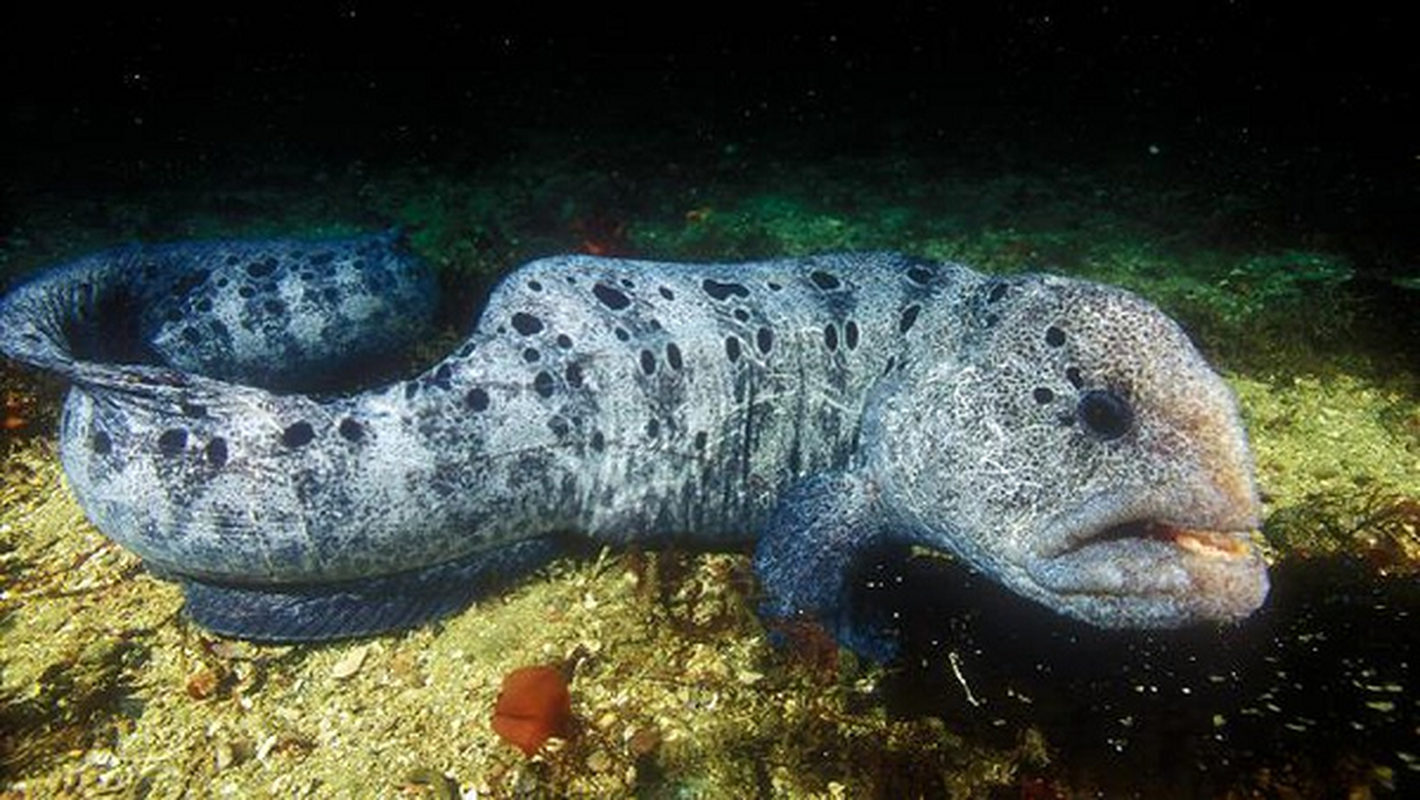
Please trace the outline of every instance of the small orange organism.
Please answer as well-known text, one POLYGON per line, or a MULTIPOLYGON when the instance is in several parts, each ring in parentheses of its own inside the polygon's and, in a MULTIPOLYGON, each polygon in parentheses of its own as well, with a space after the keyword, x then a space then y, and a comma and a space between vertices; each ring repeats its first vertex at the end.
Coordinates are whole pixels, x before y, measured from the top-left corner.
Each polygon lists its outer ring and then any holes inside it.
POLYGON ((8 432, 19 431, 29 427, 32 421, 33 403, 32 399, 14 392, 6 392, 4 400, 3 411, 0 415, 0 430, 8 432))
POLYGON ((539 751, 549 737, 565 737, 570 729, 571 718, 570 695, 567 680, 560 668, 542 665, 517 668, 505 675, 492 718, 492 729, 505 741, 517 747, 530 757, 539 751))
POLYGON ((689 210, 685 212, 684 217, 686 222, 692 224, 698 224, 706 222, 712 216, 712 209, 708 206, 701 206, 689 210))

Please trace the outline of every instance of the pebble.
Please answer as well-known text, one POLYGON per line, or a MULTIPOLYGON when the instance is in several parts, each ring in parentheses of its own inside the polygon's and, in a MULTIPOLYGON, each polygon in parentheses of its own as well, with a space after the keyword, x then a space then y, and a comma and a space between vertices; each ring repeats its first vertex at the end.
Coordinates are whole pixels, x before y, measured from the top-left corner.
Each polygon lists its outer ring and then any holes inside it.
POLYGON ((345 680, 351 678, 360 671, 367 657, 369 649, 369 645, 362 645, 351 650, 339 659, 332 667, 331 676, 337 680, 345 680))

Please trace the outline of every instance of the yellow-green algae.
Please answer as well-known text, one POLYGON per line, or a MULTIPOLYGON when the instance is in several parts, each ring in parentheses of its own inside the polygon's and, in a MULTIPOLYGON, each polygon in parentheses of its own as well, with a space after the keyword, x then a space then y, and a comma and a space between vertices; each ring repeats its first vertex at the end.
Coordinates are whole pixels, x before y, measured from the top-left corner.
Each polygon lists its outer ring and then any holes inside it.
POLYGON ((1269 513, 1267 531, 1274 546, 1303 556, 1358 552, 1382 559, 1379 569, 1412 572, 1420 565, 1420 405, 1413 376, 1400 376, 1408 381, 1377 382, 1353 375, 1340 374, 1279 376, 1271 380, 1240 378, 1233 379, 1246 416, 1269 513))

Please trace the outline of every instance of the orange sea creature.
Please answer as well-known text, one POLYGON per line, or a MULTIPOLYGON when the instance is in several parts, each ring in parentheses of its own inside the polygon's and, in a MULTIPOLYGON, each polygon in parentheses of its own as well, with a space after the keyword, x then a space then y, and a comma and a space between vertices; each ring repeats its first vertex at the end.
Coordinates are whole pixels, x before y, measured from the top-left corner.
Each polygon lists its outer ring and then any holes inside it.
POLYGON ((615 256, 628 254, 630 250, 627 225, 625 221, 607 214, 595 212, 573 218, 569 225, 571 232, 579 238, 578 249, 584 253, 597 256, 615 256))
POLYGON ((7 431, 15 431, 25 429, 31 424, 30 413, 32 402, 17 393, 7 393, 4 399, 3 408, 3 413, 0 413, 0 430, 7 431))
POLYGON ((684 216, 686 223, 697 224, 705 222, 712 216, 712 209, 708 206, 701 206, 689 210, 685 212, 684 216))
POLYGON ((555 736, 566 736, 570 728, 571 717, 570 696, 567 681, 561 670, 556 667, 543 665, 518 668, 505 675, 492 718, 492 729, 505 741, 519 748, 529 757, 539 751, 548 738, 555 736))

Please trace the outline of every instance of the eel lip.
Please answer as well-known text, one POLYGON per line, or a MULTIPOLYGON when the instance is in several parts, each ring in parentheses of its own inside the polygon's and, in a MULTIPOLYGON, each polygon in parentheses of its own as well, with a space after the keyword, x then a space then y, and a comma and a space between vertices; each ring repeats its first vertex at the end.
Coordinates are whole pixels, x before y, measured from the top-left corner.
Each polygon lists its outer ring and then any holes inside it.
POLYGON ((1025 568, 1035 589, 1063 611, 1105 627, 1174 627, 1204 620, 1229 621, 1247 617, 1263 603, 1268 591, 1266 564, 1251 537, 1257 525, 1253 505, 1198 509, 1183 523, 1182 514, 1168 513, 1147 498, 1100 497, 1055 521, 1043 533, 1046 546, 1039 549, 1025 568))
POLYGON ((1184 552, 1218 558, 1244 558, 1254 554, 1250 534, 1260 527, 1255 501, 1207 509, 1178 509, 1177 504, 1153 502, 1149 497, 1129 497, 1118 493, 1097 496, 1052 521, 1043 532, 1035 557, 1048 561, 1110 542, 1160 542, 1170 544, 1184 552))

